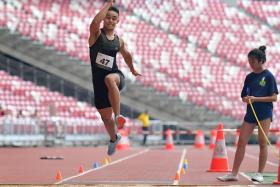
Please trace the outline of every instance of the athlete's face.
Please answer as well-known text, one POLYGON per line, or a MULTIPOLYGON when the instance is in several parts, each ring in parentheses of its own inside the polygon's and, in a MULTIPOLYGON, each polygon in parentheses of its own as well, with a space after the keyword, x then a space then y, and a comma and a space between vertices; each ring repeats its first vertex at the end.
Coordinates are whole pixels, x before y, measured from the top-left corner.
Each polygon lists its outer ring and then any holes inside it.
POLYGON ((251 68, 253 71, 257 71, 261 69, 262 67, 262 62, 258 61, 258 59, 254 57, 248 57, 249 64, 251 68))
POLYGON ((119 21, 119 17, 118 13, 117 13, 114 11, 108 11, 108 12, 104 20, 104 27, 109 30, 114 30, 116 26, 116 25, 119 21))

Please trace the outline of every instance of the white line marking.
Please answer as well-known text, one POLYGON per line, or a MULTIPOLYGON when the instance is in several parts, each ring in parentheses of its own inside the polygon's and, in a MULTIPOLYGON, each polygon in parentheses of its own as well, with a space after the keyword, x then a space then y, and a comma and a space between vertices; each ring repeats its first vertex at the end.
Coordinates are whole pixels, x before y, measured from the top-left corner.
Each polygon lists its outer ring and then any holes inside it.
POLYGON ((243 172, 239 172, 239 174, 254 184, 259 184, 259 183, 252 181, 250 177, 248 176, 243 172))
MULTIPOLYGON (((249 177, 243 172, 239 172, 239 174, 245 178, 250 181, 254 184, 260 184, 257 182, 252 181, 250 177, 249 177)), ((258 161, 259 159, 259 158, 255 156, 245 152, 245 156, 246 156, 253 159, 258 161)), ((266 163, 272 166, 278 167, 278 164, 268 161, 266 163)), ((235 153, 236 151, 236 149, 232 148, 228 148, 228 150, 235 153)))
POLYGON ((146 149, 144 150, 139 152, 126 157, 120 159, 112 162, 106 165, 103 165, 97 168, 94 168, 86 171, 80 174, 69 177, 62 180, 58 182, 54 183, 55 184, 62 184, 64 182, 72 179, 75 178, 85 175, 93 171, 99 170, 107 167, 121 162, 137 156, 145 153, 149 151, 151 149, 146 149))
MULTIPOLYGON (((183 149, 180 161, 178 167, 177 173, 179 173, 179 177, 181 175, 180 173, 181 171, 181 167, 182 169, 184 159, 186 154, 186 149, 183 149)), ((179 184, 179 180, 177 180, 175 179, 173 183, 173 185, 178 185, 179 184)))
POLYGON ((81 184, 85 185, 94 184, 138 184, 136 185, 143 184, 148 184, 152 185, 150 184, 159 185, 165 185, 170 183, 170 179, 169 181, 162 181, 164 180, 158 181, 132 181, 134 180, 130 181, 95 181, 91 180, 93 181, 89 181, 81 180, 83 181, 75 180, 71 180, 70 183, 73 184, 81 184))

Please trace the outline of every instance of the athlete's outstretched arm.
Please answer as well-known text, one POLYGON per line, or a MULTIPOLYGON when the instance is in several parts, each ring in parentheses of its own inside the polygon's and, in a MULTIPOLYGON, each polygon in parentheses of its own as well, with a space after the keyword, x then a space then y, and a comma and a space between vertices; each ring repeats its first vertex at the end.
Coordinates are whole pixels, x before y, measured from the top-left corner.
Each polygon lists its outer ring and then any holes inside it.
POLYGON ((128 66, 130 70, 134 76, 141 76, 141 74, 136 71, 133 65, 132 55, 131 54, 127 49, 125 42, 121 39, 120 40, 120 52, 122 55, 125 61, 125 62, 128 66))
POLYGON ((109 9, 113 4, 113 0, 108 0, 108 1, 105 5, 96 16, 95 16, 90 25, 90 33, 93 34, 97 33, 98 32, 100 28, 100 24, 104 18, 105 18, 107 13, 109 9))
POLYGON ((98 37, 98 36, 100 32, 100 24, 104 18, 105 18, 107 13, 109 9, 113 4, 113 0, 109 0, 96 16, 95 16, 90 25, 90 29, 89 27, 90 32, 90 36, 88 42, 90 47, 91 46, 95 43, 95 42, 98 37))

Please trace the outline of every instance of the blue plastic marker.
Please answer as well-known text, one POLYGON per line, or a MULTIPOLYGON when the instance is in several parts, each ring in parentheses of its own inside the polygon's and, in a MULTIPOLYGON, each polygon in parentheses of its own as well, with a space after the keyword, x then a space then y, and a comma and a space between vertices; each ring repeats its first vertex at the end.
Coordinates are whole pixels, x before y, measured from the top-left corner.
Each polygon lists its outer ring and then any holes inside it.
POLYGON ((93 168, 98 168, 99 166, 98 162, 96 162, 93 164, 93 168))
POLYGON ((185 172, 188 168, 188 162, 186 158, 183 165, 183 167, 185 170, 185 172))

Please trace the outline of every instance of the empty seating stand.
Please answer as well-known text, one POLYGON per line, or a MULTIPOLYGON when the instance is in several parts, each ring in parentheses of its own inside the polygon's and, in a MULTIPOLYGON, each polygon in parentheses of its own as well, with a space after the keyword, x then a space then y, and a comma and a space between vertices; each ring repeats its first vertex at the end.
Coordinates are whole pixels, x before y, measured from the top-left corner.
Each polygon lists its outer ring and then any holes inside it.
MULTIPOLYGON (((124 10, 120 14, 120 22, 117 29, 118 34, 122 36, 128 44, 129 49, 133 52, 137 67, 141 67, 141 71, 144 76, 135 80, 132 76, 127 77, 133 81, 137 81, 147 87, 151 87, 166 94, 180 98, 182 102, 187 101, 200 106, 204 106, 211 110, 242 120, 246 107, 241 103, 240 94, 244 78, 250 71, 247 60, 247 54, 251 49, 263 44, 269 44, 267 54, 269 59, 268 68, 272 70, 279 83, 279 66, 275 62, 279 57, 279 45, 280 39, 279 34, 240 11, 235 7, 231 7, 219 1, 214 2, 210 0, 198 1, 194 0, 182 1, 173 0, 167 1, 162 0, 148 1, 120 0, 119 5, 124 10)), ((104 1, 98 0, 92 0, 86 1, 82 0, 72 1, 55 0, 47 1, 31 1, 25 2, 14 0, 16 1, 0 1, 0 26, 8 28, 13 32, 17 32, 24 36, 40 42, 48 46, 54 47, 57 51, 65 53, 84 62, 89 63, 87 40, 89 34, 88 29, 92 18, 103 5, 104 1)), ((66 98, 65 102, 57 102, 56 104, 60 111, 60 115, 64 117, 69 116, 83 117, 92 119, 97 116, 91 114, 93 109, 83 109, 73 106, 76 102, 66 98), (70 107, 70 111, 65 110, 70 107)), ((120 67, 125 73, 129 72, 122 59, 118 58, 120 67)), ((277 126, 279 113, 277 109, 279 105, 277 102, 275 112, 276 116, 273 125, 277 126)), ((19 97, 26 92, 19 90, 12 92, 19 97)), ((46 100, 41 103, 48 103, 52 97, 46 95, 46 100)), ((74 133, 74 127, 68 127, 67 132, 74 133)), ((99 130, 93 128, 88 132, 95 132, 99 130)), ((9 89, 10 85, 2 84, 9 89)), ((47 111, 43 106, 41 111, 47 111)))

